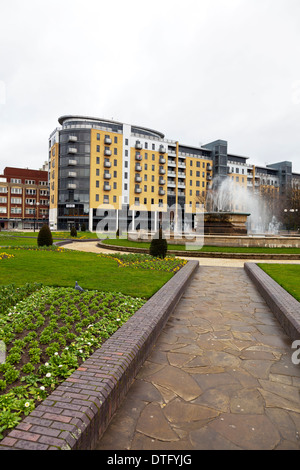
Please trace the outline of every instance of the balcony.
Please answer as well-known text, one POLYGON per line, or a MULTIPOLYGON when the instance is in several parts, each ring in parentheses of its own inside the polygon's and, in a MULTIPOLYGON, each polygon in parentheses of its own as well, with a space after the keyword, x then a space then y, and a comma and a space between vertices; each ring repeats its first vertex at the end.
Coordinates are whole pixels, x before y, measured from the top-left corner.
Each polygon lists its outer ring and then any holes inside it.
POLYGON ((160 153, 165 153, 166 151, 166 149, 164 145, 160 145, 159 150, 160 153))
POLYGON ((77 177, 77 173, 75 172, 69 171, 68 173, 68 177, 74 178, 77 177))
POLYGON ((104 162, 104 167, 106 168, 110 168, 111 166, 111 162, 107 161, 104 162))
POLYGON ((186 166, 185 162, 181 161, 179 161, 178 164, 178 168, 186 168, 186 166))
POLYGON ((175 188, 176 186, 176 185, 175 181, 170 181, 168 180, 167 184, 168 188, 171 187, 171 188, 175 188))
POLYGON ((185 186, 185 183, 183 182, 178 182, 178 188, 183 188, 184 190, 185 186))
POLYGON ((142 169, 141 165, 137 164, 135 166, 135 171, 140 171, 138 172, 142 171, 142 169))
POLYGON ((164 179, 160 178, 159 181, 159 185, 165 185, 166 181, 164 179))
POLYGON ((111 156, 112 154, 111 150, 109 149, 105 149, 104 151, 104 155, 107 156, 111 156))
POLYGON ((183 172, 178 172, 178 178, 186 178, 186 174, 183 172))
POLYGON ((159 174, 164 175, 166 173, 165 169, 161 168, 159 168, 159 174))
POLYGON ((207 180, 210 180, 208 181, 212 180, 212 176, 208 174, 207 175, 207 180))
POLYGON ((212 166, 211 165, 207 165, 207 171, 212 171, 212 166))
POLYGON ((110 191, 111 190, 111 186, 108 184, 104 183, 103 190, 106 191, 110 191))
POLYGON ((142 145, 140 141, 136 141, 135 147, 136 149, 140 149, 141 150, 142 149, 142 145))
POLYGON ((106 179, 111 179, 111 174, 107 172, 104 172, 103 178, 106 179))
POLYGON ((135 193, 138 194, 140 194, 142 191, 142 189, 138 187, 135 188, 135 193))
POLYGON ((76 154, 77 153, 77 149, 73 147, 69 147, 68 149, 68 153, 71 154, 76 154))
POLYGON ((68 163, 68 165, 75 166, 77 165, 77 161, 76 160, 72 160, 70 159, 68 163))
POLYGON ((135 182, 139 183, 142 182, 142 177, 137 174, 136 176, 135 174, 135 182))
POLYGON ((104 143, 109 145, 113 142, 112 141, 110 137, 105 137, 104 142, 104 143))
POLYGON ((142 155, 141 154, 137 154, 136 153, 135 158, 137 161, 141 161, 142 159, 142 155))
POLYGON ((77 142, 77 136, 71 136, 71 134, 68 138, 68 141, 71 142, 77 142))
POLYGON ((172 160, 168 160, 168 167, 176 167, 176 162, 172 160))
POLYGON ((77 184, 71 183, 69 184, 68 185, 68 189, 76 189, 77 186, 75 185, 77 184))
POLYGON ((158 194, 162 196, 165 195, 165 190, 164 190, 161 188, 159 188, 158 194))
POLYGON ((165 164, 166 163, 166 159, 164 157, 160 157, 159 159, 159 163, 161 164, 165 164))

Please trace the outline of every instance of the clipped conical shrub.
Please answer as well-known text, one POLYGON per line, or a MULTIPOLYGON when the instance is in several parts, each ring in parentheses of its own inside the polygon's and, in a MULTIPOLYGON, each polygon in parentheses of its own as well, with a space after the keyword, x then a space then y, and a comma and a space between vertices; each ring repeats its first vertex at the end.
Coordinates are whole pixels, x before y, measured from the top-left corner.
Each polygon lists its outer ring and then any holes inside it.
POLYGON ((46 224, 44 224, 41 228, 38 235, 37 242, 38 246, 50 246, 53 244, 53 240, 51 231, 48 225, 46 224))
POLYGON ((77 237, 77 231, 75 227, 73 226, 71 229, 70 233, 71 237, 77 237))
POLYGON ((154 257, 165 258, 166 254, 167 254, 167 240, 163 237, 163 233, 161 228, 160 228, 151 242, 149 251, 150 255, 154 257))

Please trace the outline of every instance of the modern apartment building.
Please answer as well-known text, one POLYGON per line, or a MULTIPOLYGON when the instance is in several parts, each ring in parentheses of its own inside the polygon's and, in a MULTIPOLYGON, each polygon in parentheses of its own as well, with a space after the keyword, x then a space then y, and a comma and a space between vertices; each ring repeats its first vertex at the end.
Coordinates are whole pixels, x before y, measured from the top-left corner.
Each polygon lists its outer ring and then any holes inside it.
POLYGON ((49 200, 48 177, 48 165, 46 165, 43 170, 37 170, 7 167, 3 170, 3 175, 0 175, 0 229, 37 229, 41 227, 43 223, 48 223, 49 219, 49 200))
POLYGON ((49 220, 51 229, 68 229, 73 225, 80 228, 83 223, 92 231, 96 230, 98 223, 104 220, 111 222, 109 228, 115 230, 119 227, 125 230, 146 227, 156 230, 161 219, 166 216, 171 223, 180 215, 182 222, 186 221, 193 226, 196 209, 206 201, 206 196, 212 188, 212 182, 219 182, 230 177, 236 184, 243 185, 252 191, 266 191, 279 194, 292 184, 300 186, 300 175, 292 174, 291 162, 284 162, 264 167, 256 167, 248 163, 248 157, 228 153, 227 141, 217 140, 200 147, 185 145, 178 141, 166 139, 164 134, 156 130, 109 120, 82 116, 71 115, 59 117, 59 126, 49 136, 49 179, 50 201, 49 220))

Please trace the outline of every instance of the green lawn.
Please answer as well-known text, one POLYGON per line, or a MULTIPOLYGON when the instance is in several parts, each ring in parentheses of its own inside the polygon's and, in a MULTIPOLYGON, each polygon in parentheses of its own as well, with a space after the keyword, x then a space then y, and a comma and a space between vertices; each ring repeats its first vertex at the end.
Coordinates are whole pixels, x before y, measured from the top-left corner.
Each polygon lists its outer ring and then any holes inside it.
MULTIPOLYGON (((300 248, 278 248, 256 247, 228 247, 205 246, 200 249, 194 251, 205 252, 216 252, 239 253, 258 253, 281 254, 300 254, 300 248)), ((108 245, 120 246, 125 247, 131 247, 144 248, 149 249, 151 243, 147 242, 138 242, 125 239, 106 239, 101 242, 108 245)), ((185 245, 168 244, 168 250, 171 251, 186 251, 185 245)))
POLYGON ((300 302, 300 265, 296 264, 273 264, 259 263, 258 266, 262 269, 280 285, 300 302))
POLYGON ((85 289, 92 289, 119 292, 137 297, 149 298, 158 290, 172 277, 174 273, 153 270, 137 269, 128 267, 124 268, 120 267, 116 261, 108 258, 100 257, 96 254, 67 250, 56 251, 16 249, 0 249, 0 252, 11 254, 15 257, 0 260, 0 285, 14 284, 23 285, 28 282, 32 283, 37 282, 48 286, 75 287, 75 280, 85 289))
MULTIPOLYGON (((0 240, 4 237, 20 237, 24 238, 31 237, 37 238, 39 231, 39 230, 34 231, 22 232, 6 231, 0 232, 0 240)), ((88 239, 92 238, 93 239, 98 238, 96 233, 88 232, 82 232, 78 231, 76 235, 78 236, 73 239, 88 239)), ((68 231, 52 231, 52 234, 53 238, 61 238, 65 239, 67 238, 71 239, 70 232, 68 231)))

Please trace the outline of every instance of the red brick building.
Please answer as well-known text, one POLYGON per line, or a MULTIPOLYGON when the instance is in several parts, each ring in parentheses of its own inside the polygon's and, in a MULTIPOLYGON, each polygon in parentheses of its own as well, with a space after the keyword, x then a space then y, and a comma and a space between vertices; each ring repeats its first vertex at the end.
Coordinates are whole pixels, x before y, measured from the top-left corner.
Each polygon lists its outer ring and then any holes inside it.
POLYGON ((0 177, 0 229, 5 230, 20 229, 18 230, 35 229, 39 229, 44 223, 48 223, 49 217, 49 201, 48 170, 37 170, 6 167, 0 177))

